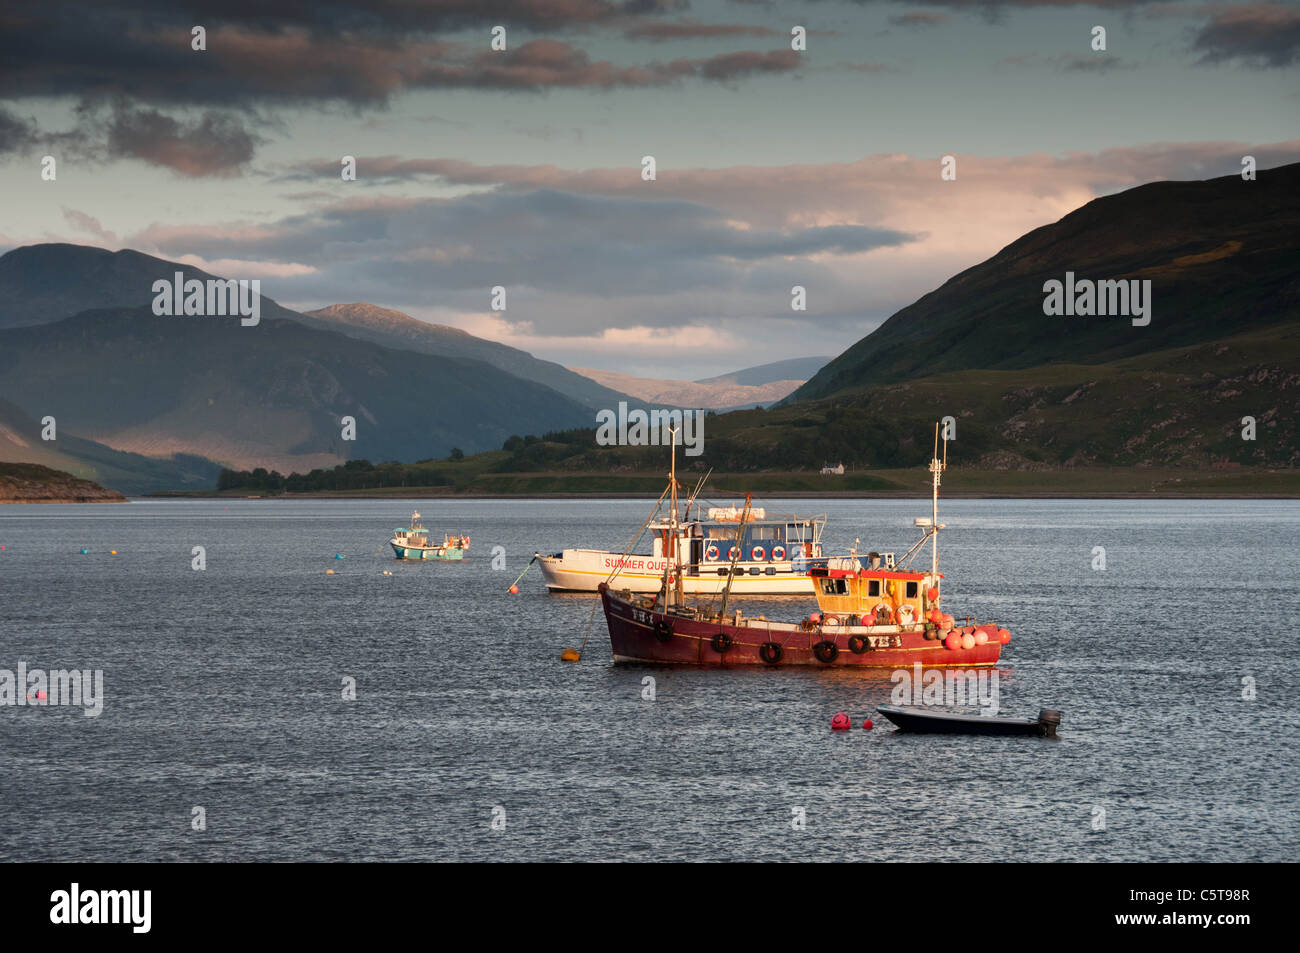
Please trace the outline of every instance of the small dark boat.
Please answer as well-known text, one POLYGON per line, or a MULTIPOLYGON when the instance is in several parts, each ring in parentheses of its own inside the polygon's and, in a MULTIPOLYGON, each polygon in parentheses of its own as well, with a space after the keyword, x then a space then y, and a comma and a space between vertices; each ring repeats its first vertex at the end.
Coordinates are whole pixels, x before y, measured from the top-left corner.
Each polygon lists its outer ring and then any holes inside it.
POLYGON ((877 709, 902 730, 914 732, 995 735, 1024 735, 1054 738, 1062 716, 1059 711, 1043 709, 1037 719, 992 717, 979 715, 966 715, 887 705, 880 705, 877 709))

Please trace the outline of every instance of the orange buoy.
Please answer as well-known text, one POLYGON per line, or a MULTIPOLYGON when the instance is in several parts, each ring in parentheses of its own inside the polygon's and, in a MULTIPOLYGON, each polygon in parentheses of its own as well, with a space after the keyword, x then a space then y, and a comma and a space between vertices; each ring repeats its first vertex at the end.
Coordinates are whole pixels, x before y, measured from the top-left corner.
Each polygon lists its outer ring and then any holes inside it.
POLYGON ((954 650, 959 649, 961 640, 959 636, 955 633, 951 633, 944 639, 943 644, 947 649, 954 650))
POLYGON ((840 712, 834 715, 831 722, 831 730, 838 731, 848 730, 851 726, 851 721, 846 713, 840 712))
POLYGON ((517 585, 512 584, 509 589, 509 594, 517 594, 519 591, 517 585))
POLYGON ((1004 629, 998 629, 998 638, 1001 644, 1005 645, 1009 643, 1010 639, 1010 634, 1008 630, 1004 629))
POLYGON ((561 657, 561 661, 572 662, 576 662, 580 660, 580 655, 578 651, 571 648, 563 650, 561 657))
POLYGON ((939 598, 939 592, 937 588, 929 588, 926 593, 926 597, 928 601, 933 602, 937 601, 939 598))

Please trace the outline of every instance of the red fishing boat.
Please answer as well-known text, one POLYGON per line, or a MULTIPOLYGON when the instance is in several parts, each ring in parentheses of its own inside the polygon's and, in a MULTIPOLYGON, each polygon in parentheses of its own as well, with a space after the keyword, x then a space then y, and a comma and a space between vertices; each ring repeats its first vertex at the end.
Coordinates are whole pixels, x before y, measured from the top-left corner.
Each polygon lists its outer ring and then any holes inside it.
MULTIPOLYGON (((1010 637, 1008 630, 967 617, 961 623, 941 608, 943 577, 938 568, 938 492, 941 474, 946 468, 946 439, 941 463, 936 429, 935 452, 930 465, 933 488, 931 517, 915 520, 923 535, 897 564, 890 553, 827 559, 809 569, 820 610, 799 621, 781 622, 727 611, 728 589, 715 609, 713 598, 688 605, 683 597, 680 567, 667 566, 659 594, 645 597, 603 582, 599 587, 615 661, 717 665, 751 664, 772 666, 803 665, 830 667, 908 668, 919 662, 923 667, 979 667, 995 665, 1010 637), (932 562, 928 572, 907 568, 929 541, 932 562)), ((673 519, 676 508, 675 456, 669 485, 673 493, 673 519)), ((749 499, 736 532, 742 532, 749 507, 749 499)))

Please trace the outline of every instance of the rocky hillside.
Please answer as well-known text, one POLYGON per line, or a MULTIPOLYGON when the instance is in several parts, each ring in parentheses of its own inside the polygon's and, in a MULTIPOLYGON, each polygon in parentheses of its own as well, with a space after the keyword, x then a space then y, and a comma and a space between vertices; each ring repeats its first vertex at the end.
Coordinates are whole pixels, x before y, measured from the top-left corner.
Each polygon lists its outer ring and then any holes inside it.
POLYGON ((68 473, 35 464, 17 463, 0 463, 0 503, 44 503, 125 502, 125 497, 116 491, 107 489, 93 482, 76 477, 68 473))

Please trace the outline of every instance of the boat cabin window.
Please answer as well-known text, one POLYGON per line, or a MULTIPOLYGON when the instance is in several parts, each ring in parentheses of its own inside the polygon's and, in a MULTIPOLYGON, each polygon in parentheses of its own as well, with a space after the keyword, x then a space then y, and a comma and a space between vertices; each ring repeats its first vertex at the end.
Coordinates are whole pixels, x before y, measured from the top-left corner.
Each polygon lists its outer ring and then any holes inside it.
POLYGON ((870 579, 868 582, 868 597, 879 597, 881 593, 881 581, 878 579, 870 579))
POLYGON ((823 578, 821 581, 821 586, 823 594, 830 595, 842 595, 847 593, 847 587, 844 579, 823 578))
POLYGON ((906 583, 906 597, 910 599, 918 597, 919 587, 919 583, 915 581, 910 581, 906 583))

